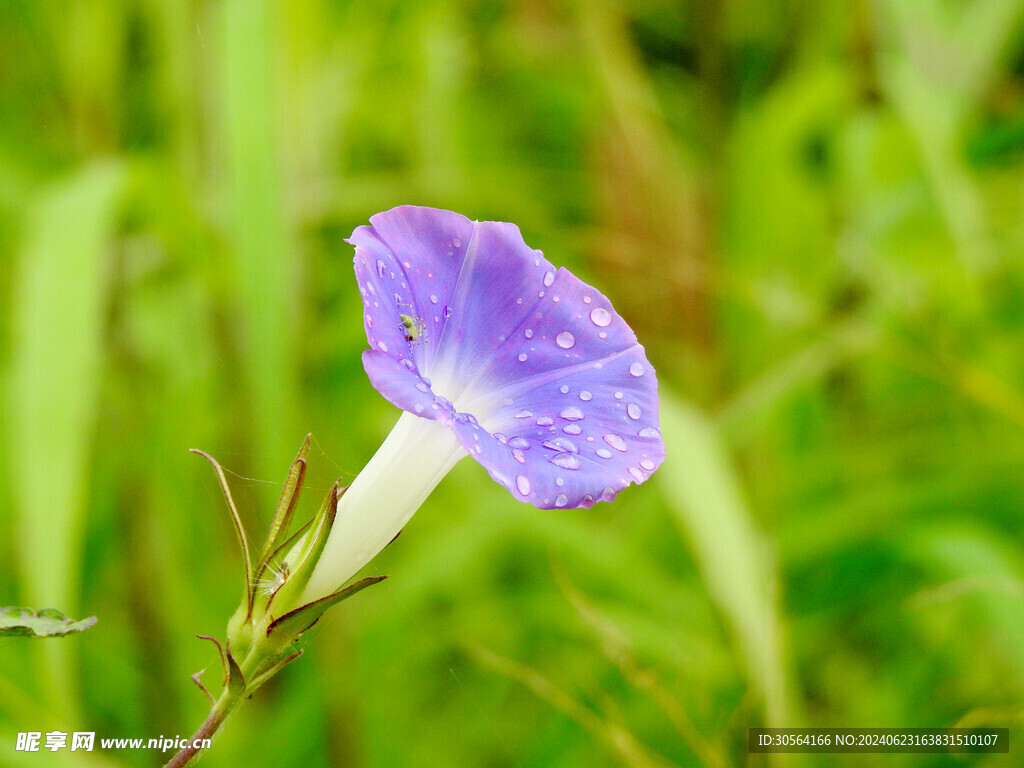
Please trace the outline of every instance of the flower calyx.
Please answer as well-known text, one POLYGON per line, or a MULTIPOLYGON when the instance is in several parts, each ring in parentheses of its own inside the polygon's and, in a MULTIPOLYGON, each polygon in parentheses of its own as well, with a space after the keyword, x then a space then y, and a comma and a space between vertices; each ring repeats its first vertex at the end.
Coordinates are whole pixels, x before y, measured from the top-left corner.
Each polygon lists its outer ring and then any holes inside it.
POLYGON ((192 449, 213 465, 235 528, 243 556, 244 590, 241 602, 228 623, 226 643, 222 646, 212 637, 202 636, 217 643, 223 669, 223 687, 230 697, 251 696, 256 689, 302 653, 296 642, 330 607, 383 580, 386 576, 369 577, 339 588, 325 597, 304 604, 300 597, 323 551, 334 522, 338 500, 346 490, 338 479, 331 488, 316 515, 289 535, 289 531, 304 484, 311 435, 307 435, 288 471, 280 498, 266 538, 255 559, 251 555, 247 536, 222 468, 214 458, 202 451, 192 449))

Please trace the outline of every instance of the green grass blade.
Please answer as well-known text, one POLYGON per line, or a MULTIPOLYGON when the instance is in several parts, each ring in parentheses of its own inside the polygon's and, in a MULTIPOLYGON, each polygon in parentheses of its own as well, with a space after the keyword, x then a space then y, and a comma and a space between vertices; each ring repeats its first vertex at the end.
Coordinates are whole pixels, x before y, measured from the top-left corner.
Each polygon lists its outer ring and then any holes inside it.
MULTIPOLYGON (((42 606, 58 605, 77 614, 79 602, 78 586, 91 444, 100 388, 104 307, 111 263, 106 245, 115 223, 125 173, 117 164, 92 165, 42 191, 30 205, 13 291, 13 342, 8 396, 10 477, 15 518, 16 548, 23 603, 42 606)), ((54 702, 69 702, 63 669, 71 645, 47 647, 49 681, 54 702)))
POLYGON ((663 393, 661 399, 663 433, 669 458, 656 476, 665 490, 670 507, 681 530, 688 539, 711 596, 730 627, 752 685, 763 699, 766 726, 795 727, 790 699, 775 588, 778 577, 764 537, 755 526, 743 498, 741 484, 714 427, 699 411, 663 393))

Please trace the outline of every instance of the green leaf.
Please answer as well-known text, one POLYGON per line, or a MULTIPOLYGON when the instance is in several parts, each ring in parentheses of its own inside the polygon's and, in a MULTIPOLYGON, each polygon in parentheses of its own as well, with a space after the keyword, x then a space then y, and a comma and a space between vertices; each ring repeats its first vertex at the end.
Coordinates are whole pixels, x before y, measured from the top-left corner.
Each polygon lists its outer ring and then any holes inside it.
POLYGON ((96 623, 96 617, 92 616, 78 622, 56 609, 46 608, 36 611, 30 608, 18 607, 0 608, 0 636, 51 637, 58 637, 84 631, 96 623))

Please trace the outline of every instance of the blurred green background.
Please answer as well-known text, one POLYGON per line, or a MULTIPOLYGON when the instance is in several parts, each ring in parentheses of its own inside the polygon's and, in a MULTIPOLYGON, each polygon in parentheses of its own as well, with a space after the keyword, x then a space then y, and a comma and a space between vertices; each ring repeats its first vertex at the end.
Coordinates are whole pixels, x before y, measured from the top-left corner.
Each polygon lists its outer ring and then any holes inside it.
POLYGON ((470 460, 457 466, 391 548, 365 570, 393 577, 335 610, 315 629, 306 654, 235 714, 201 765, 510 768, 514 766, 1020 766, 1024 716, 1024 9, 1020 0, 708 0, 692 2, 377 0, 1 0, 0 38, 0 605, 55 606, 98 625, 70 640, 0 640, 0 766, 154 766, 168 757, 141 752, 15 752, 17 731, 91 730, 99 737, 186 736, 204 719, 207 704, 188 676, 204 667, 207 686, 218 685, 216 650, 194 634, 221 635, 242 590, 239 551, 210 466, 187 451, 202 447, 224 464, 254 539, 262 536, 290 460, 308 430, 315 438, 304 508, 311 514, 336 476, 352 479, 398 416, 368 384, 358 357, 365 344, 347 236, 376 211, 411 202, 519 224, 529 244, 603 290, 637 332, 660 376, 668 460, 651 481, 591 510, 541 511, 519 504, 470 460), (954 726, 1010 726, 1011 755, 748 756, 749 726, 954 726))

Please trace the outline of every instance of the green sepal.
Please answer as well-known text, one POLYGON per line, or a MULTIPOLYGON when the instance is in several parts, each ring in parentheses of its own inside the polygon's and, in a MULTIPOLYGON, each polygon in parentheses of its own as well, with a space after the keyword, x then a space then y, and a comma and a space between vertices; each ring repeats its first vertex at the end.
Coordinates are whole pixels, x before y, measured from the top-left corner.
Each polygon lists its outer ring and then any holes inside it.
POLYGON ((338 500, 344 492, 340 487, 340 478, 333 485, 316 516, 312 520, 310 529, 306 533, 303 539, 294 546, 299 550, 295 557, 288 556, 287 560, 294 562, 294 569, 273 596, 285 601, 285 605, 296 603, 309 580, 325 546, 335 518, 338 500))
POLYGON ((84 631, 95 624, 97 620, 94 615, 78 622, 56 609, 46 608, 36 611, 30 608, 12 606, 0 608, 0 636, 19 636, 40 638, 45 637, 59 637, 84 631))
MULTIPOLYGON (((299 542, 308 532, 314 521, 312 517, 275 550, 255 575, 255 583, 257 587, 263 582, 267 573, 272 570, 278 572, 285 566, 290 567, 288 555, 293 551, 302 551, 299 542)), ((261 608, 264 612, 268 611, 271 603, 288 579, 286 578, 282 584, 272 591, 261 595, 258 589, 255 600, 254 609, 261 608), (266 603, 261 602, 265 597, 266 603)))
POLYGON ((307 434, 288 472, 276 510, 269 529, 267 537, 255 562, 254 569, 257 579, 267 561, 280 546, 279 539, 286 536, 303 488, 307 464, 306 460, 311 444, 311 434, 307 434))
POLYGON ((246 693, 246 683, 244 675, 242 671, 231 652, 230 644, 225 648, 225 656, 227 661, 228 675, 226 684, 226 688, 230 696, 236 697, 246 693))
POLYGON ((198 449, 191 449, 191 451, 205 458, 211 463, 215 470, 224 496, 234 523, 241 550, 243 555, 245 584, 244 603, 246 607, 246 618, 251 617, 255 591, 252 577, 253 571, 249 546, 245 530, 240 516, 235 505, 223 470, 217 461, 213 457, 198 449))
POLYGON ((291 637, 297 638, 313 626, 328 608, 387 578, 387 576, 374 576, 365 578, 339 590, 332 594, 296 609, 273 621, 267 629, 267 637, 271 638, 282 632, 291 637))
POLYGON ((279 672, 282 668, 302 655, 304 651, 300 649, 275 664, 264 672, 256 675, 246 688, 245 695, 249 697, 263 684, 279 672))

